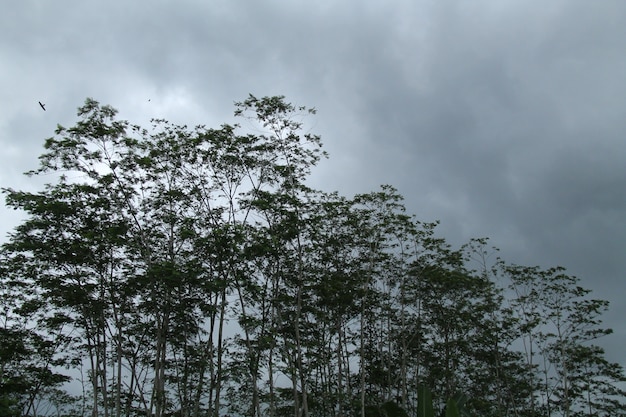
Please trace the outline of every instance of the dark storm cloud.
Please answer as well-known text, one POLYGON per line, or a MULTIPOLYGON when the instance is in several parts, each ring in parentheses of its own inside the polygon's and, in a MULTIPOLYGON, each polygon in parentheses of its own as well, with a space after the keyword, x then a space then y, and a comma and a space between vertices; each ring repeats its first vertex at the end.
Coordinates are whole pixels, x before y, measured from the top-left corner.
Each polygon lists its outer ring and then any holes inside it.
MULTIPOLYGON (((622 80, 626 63, 625 3, 612 2, 592 5, 581 2, 563 2, 549 8, 521 6, 502 9, 496 14, 478 12, 470 16, 445 5, 431 15, 433 31, 427 33, 427 47, 405 51, 407 60, 418 63, 414 72, 398 73, 398 66, 381 58, 376 69, 369 68, 365 73, 379 76, 361 81, 385 86, 367 97, 359 120, 366 124, 368 149, 385 149, 373 153, 353 175, 371 181, 372 166, 380 162, 386 179, 392 177, 417 215, 442 220, 442 233, 458 243, 472 236, 490 236, 494 244, 501 247, 505 258, 525 264, 564 265, 583 279, 583 284, 594 289, 597 296, 610 299, 614 315, 623 314, 626 305, 615 290, 622 287, 626 263, 623 254, 626 243, 626 141, 622 140, 626 127, 626 83, 622 80), (423 85, 412 81, 412 77, 423 81, 423 85)), ((616 329, 620 341, 626 341, 625 330, 619 324, 616 329)))
POLYGON ((626 238, 626 117, 626 1, 426 1, 370 2, 201 1, 55 2, 28 0, 13 3, 0 14, 0 80, 1 186, 33 187, 18 174, 34 167, 44 138, 52 135, 57 123, 72 125, 76 109, 88 95, 120 109, 120 117, 144 124, 149 117, 164 117, 176 123, 216 125, 231 120, 232 102, 248 96, 282 94, 295 103, 318 107, 319 113, 311 122, 313 131, 320 134, 331 155, 311 177, 314 186, 349 194, 371 191, 383 182, 397 186, 420 221, 441 220, 441 234, 457 245, 472 237, 489 235, 505 259, 524 264, 563 265, 583 279, 583 284, 612 302, 611 323, 616 331, 611 359, 620 361, 618 345, 626 343, 626 331, 617 319, 626 309, 623 299, 626 238), (46 113, 39 108, 38 102, 46 103, 46 113))

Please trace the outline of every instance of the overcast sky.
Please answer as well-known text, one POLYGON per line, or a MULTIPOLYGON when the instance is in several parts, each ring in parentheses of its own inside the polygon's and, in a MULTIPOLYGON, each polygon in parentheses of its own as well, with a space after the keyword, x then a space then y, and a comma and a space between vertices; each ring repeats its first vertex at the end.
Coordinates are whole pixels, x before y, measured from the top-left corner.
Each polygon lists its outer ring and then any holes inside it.
MULTIPOLYGON (((439 234, 456 246, 473 237, 488 236, 507 261, 528 265, 564 266, 598 297, 612 302, 606 322, 616 333, 604 342, 611 360, 626 364, 623 348, 626 344, 626 280, 626 1, 620 0, 457 0, 372 1, 368 0, 269 1, 255 0, 107 0, 17 0, 4 2, 0 18, 0 187, 35 190, 38 184, 20 174, 35 167, 45 138, 52 136, 58 123, 68 127, 76 123, 76 109, 88 96, 119 109, 119 117, 147 127, 150 117, 161 117, 178 124, 217 126, 232 121, 233 103, 253 95, 284 95, 295 104, 317 107, 319 113, 311 121, 313 132, 321 135, 330 157, 314 171, 311 186, 348 195, 376 190, 380 184, 394 184, 405 197, 409 211, 424 221, 440 220, 439 234), (45 113, 37 101, 47 104, 45 113)), ((19 222, 19 214, 0 207, 2 237, 19 222)))

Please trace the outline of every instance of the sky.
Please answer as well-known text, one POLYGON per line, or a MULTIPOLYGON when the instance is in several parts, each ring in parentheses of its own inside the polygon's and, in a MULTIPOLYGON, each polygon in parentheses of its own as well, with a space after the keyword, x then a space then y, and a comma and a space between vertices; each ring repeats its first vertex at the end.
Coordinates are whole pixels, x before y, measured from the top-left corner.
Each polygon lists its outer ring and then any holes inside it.
MULTIPOLYGON (((310 181, 312 187, 349 196, 377 190, 381 184, 394 185, 405 198, 408 211, 422 221, 441 221, 438 233, 456 247, 473 237, 488 237, 506 261, 523 265, 564 266, 598 297, 612 303, 604 323, 616 332, 602 342, 609 359, 625 366, 626 254, 626 2, 622 0, 390 0, 301 1, 297 0, 107 0, 21 0, 5 2, 0 18, 0 186, 35 191, 45 179, 26 178, 22 173, 37 166, 44 139, 53 136, 57 123, 70 128, 77 121, 76 110, 88 96, 119 110, 119 118, 148 127, 149 118, 163 118, 177 124, 217 126, 233 122, 233 103, 249 96, 283 95, 294 104, 315 107, 319 112, 310 122, 312 133, 320 134, 330 157, 315 169, 310 181)), ((21 214, 0 205, 0 241, 20 222, 21 214)))

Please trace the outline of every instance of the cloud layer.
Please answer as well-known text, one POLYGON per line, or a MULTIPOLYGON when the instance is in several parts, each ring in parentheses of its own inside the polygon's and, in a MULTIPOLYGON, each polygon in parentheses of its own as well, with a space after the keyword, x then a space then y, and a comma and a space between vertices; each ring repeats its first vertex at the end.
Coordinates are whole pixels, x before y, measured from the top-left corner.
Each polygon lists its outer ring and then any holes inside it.
MULTIPOLYGON (((75 109, 89 96, 120 109, 120 117, 144 125, 152 117, 163 117, 175 123, 216 125, 231 121, 232 103, 252 93, 258 96, 283 94, 294 103, 315 106, 319 111, 310 128, 321 135, 332 157, 321 163, 311 180, 314 187, 350 194, 371 191, 384 182, 396 186, 406 198, 409 209, 422 221, 441 220, 440 234, 459 245, 470 237, 489 236, 506 259, 523 264, 562 265, 583 279, 583 284, 613 304, 606 323, 617 331, 608 348, 611 359, 626 364, 620 348, 626 343, 626 330, 622 325, 626 239, 626 116, 626 3, 618 0, 591 3, 583 0, 531 1, 371 1, 321 2, 165 1, 56 2, 25 0, 7 5, 0 17, 0 139, 0 186, 28 189, 38 186, 19 174, 36 166, 44 138, 52 136, 57 123, 68 126, 75 122, 75 109), (45 113, 37 106, 39 100, 48 105, 45 113)), ((1 209, 3 235, 19 221, 19 214, 1 209)))

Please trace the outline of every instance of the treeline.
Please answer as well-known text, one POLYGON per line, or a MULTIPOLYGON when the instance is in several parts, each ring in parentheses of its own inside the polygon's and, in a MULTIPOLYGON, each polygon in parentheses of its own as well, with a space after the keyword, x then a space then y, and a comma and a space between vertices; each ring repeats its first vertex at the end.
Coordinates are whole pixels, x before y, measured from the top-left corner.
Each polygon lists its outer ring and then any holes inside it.
POLYGON ((37 193, 4 188, 7 205, 27 215, 1 248, 0 415, 44 415, 181 417, 254 416, 336 417, 369 415, 378 405, 391 401, 415 416, 420 383, 434 393, 434 408, 441 410, 447 399, 461 392, 467 397, 465 409, 475 416, 618 416, 626 413, 623 371, 618 364, 608 362, 595 339, 610 333, 599 320, 609 305, 596 299, 563 269, 511 265, 499 260, 483 238, 455 250, 435 234, 435 223, 422 223, 405 213, 402 197, 390 186, 351 198, 306 187, 308 172, 324 155, 319 136, 303 132, 303 118, 315 110, 288 104, 283 97, 250 98, 234 105, 245 124, 190 128, 155 119, 150 130, 116 119, 116 110, 88 98, 78 112, 79 120, 73 128, 58 127, 55 136, 46 140, 39 168, 27 174, 54 179, 37 193))

